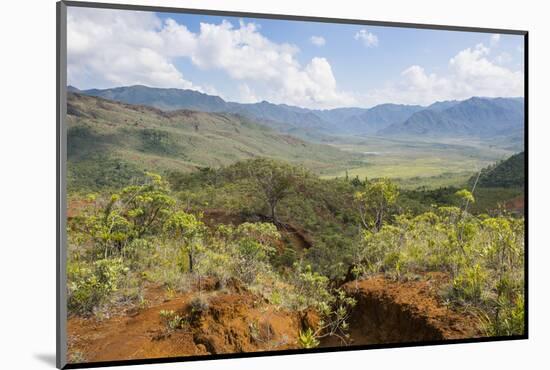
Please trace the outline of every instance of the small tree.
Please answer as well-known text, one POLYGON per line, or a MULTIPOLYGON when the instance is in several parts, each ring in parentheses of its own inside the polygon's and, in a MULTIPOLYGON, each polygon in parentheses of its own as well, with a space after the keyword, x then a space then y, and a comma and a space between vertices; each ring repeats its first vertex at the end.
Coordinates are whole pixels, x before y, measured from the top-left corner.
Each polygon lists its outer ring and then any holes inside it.
POLYGON ((124 255, 124 248, 136 239, 140 239, 147 234, 153 234, 161 229, 164 221, 171 212, 175 201, 169 194, 168 186, 159 175, 148 173, 148 180, 143 184, 129 186, 116 193, 102 197, 98 197, 94 195, 89 196, 92 206, 87 209, 82 217, 73 225, 85 239, 92 241, 97 252, 102 254, 104 259, 113 256, 124 255))
POLYGON ((175 204, 175 200, 169 195, 169 190, 168 185, 159 175, 151 173, 147 173, 148 180, 145 184, 127 187, 122 190, 120 197, 120 206, 126 216, 132 223, 137 239, 146 234, 159 229, 175 204))
POLYGON ((358 207, 363 226, 367 229, 371 229, 377 232, 381 229, 386 218, 390 207, 395 203, 399 194, 398 187, 387 178, 380 179, 372 180, 366 183, 364 191, 360 191, 355 194, 355 198, 358 202, 358 207))
POLYGON ((299 178, 304 176, 304 172, 301 168, 292 166, 282 162, 262 158, 253 160, 248 163, 247 169, 249 177, 254 181, 255 187, 258 192, 266 202, 269 208, 269 214, 274 223, 278 222, 276 209, 281 200, 291 194, 299 178))
POLYGON ((200 235, 204 228, 204 224, 193 215, 182 211, 176 211, 169 216, 165 222, 163 228, 166 235, 169 236, 179 243, 182 249, 187 252, 189 265, 189 271, 193 273, 194 256, 196 244, 196 238, 200 235))

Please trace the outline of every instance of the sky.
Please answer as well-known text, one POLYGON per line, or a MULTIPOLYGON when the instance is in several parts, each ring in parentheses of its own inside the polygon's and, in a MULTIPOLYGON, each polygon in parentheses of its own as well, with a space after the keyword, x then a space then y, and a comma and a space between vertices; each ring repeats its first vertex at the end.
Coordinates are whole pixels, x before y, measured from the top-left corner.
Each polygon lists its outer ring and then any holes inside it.
POLYGON ((428 105, 436 101, 464 99, 474 96, 497 97, 523 97, 524 82, 523 67, 523 36, 513 35, 342 24, 217 16, 69 7, 67 18, 67 75, 69 84, 81 89, 142 85, 154 87, 191 89, 241 103, 251 103, 263 100, 310 108, 327 109, 338 107, 369 107, 384 103, 428 105))

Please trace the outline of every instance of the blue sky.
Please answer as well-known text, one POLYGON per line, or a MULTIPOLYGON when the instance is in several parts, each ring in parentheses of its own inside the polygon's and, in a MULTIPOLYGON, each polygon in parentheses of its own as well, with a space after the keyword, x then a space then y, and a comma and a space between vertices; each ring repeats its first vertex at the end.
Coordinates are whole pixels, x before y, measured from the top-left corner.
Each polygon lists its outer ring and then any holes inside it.
POLYGON ((138 84, 161 87, 189 88, 220 96, 229 101, 252 102, 263 100, 315 108, 331 108, 341 106, 369 106, 387 102, 413 104, 429 104, 437 100, 462 99, 475 95, 488 96, 521 96, 523 91, 523 36, 480 33, 277 20, 79 8, 68 8, 68 82, 80 88, 101 88, 138 84))

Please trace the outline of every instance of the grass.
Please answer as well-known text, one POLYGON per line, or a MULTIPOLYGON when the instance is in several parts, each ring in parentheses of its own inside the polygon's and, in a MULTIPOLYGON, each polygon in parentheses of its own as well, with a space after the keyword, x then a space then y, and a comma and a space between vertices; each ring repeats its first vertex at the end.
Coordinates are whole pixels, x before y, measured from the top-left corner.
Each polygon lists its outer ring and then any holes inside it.
POLYGON ((357 176, 361 179, 385 177, 392 178, 401 186, 405 188, 413 188, 423 186, 430 188, 464 184, 473 173, 499 160, 510 156, 514 152, 507 150, 485 145, 480 142, 461 140, 449 140, 445 142, 434 142, 417 140, 391 139, 375 137, 340 137, 330 144, 343 151, 362 155, 361 159, 349 163, 348 168, 321 172, 321 178, 348 177, 353 178, 357 176))
POLYGON ((394 178, 393 180, 401 189, 410 190, 416 189, 418 188, 433 189, 443 188, 452 186, 459 187, 464 187, 473 174, 475 173, 466 171, 464 172, 458 172, 454 173, 450 172, 445 172, 439 175, 426 177, 422 176, 418 176, 405 178, 394 178))

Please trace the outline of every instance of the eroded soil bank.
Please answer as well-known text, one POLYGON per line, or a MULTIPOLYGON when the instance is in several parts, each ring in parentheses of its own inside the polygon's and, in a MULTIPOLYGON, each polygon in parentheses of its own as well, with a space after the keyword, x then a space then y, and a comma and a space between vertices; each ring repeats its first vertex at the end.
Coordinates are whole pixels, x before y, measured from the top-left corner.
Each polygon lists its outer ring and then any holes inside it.
POLYGON ((159 288, 150 290, 148 296, 151 307, 130 312, 107 319, 73 317, 68 320, 69 344, 69 359, 80 358, 86 361, 102 361, 200 355, 278 350, 297 348, 297 340, 301 325, 300 314, 277 310, 258 297, 239 288, 232 287, 221 290, 214 289, 201 292, 201 296, 208 302, 208 307, 200 312, 193 308, 192 301, 198 297, 197 292, 166 298, 164 290, 159 288), (160 311, 172 311, 186 320, 180 329, 170 330, 160 316, 160 311))
MULTIPOLYGON (((164 290, 160 287, 150 287, 147 296, 150 306, 140 310, 129 310, 117 316, 107 319, 73 317, 69 319, 68 326, 70 360, 76 358, 85 361, 102 361, 263 351, 299 348, 298 335, 309 323, 307 315, 277 309, 253 294, 237 286, 218 289, 213 285, 200 294, 209 300, 208 308, 199 314, 193 311, 191 303, 199 293, 194 292, 167 298, 164 290), (170 310, 185 318, 185 324, 179 330, 169 330, 160 318, 160 310, 170 310)), ((436 292, 445 277, 441 274, 432 274, 418 281, 396 282, 380 277, 346 283, 343 288, 358 300, 350 319, 350 342, 345 344, 335 337, 322 339, 321 347, 426 341, 476 337, 480 335, 475 318, 452 310, 441 304, 436 292)))
MULTIPOLYGON (((350 318, 350 325, 351 345, 381 344, 444 340, 466 338, 473 338, 481 336, 477 323, 477 319, 469 314, 458 312, 442 304, 437 292, 446 279, 445 274, 433 273, 424 276, 420 281, 397 282, 381 277, 376 277, 361 281, 353 281, 344 285, 344 289, 356 298, 357 304, 350 318)), ((323 341, 322 346, 328 346, 341 345, 340 341, 334 338, 329 338, 323 341)))

